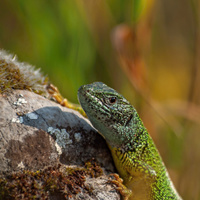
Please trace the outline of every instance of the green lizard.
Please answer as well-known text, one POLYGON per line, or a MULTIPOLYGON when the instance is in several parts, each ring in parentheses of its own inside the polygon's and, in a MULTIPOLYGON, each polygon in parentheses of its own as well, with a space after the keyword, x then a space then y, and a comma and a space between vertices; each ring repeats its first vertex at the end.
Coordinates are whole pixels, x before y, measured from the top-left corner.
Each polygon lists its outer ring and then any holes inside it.
POLYGON ((132 193, 129 199, 140 200, 166 200, 173 199, 180 200, 181 198, 176 191, 164 165, 157 149, 152 139, 148 133, 134 107, 121 95, 115 91, 115 90, 100 82, 96 82, 88 85, 84 85, 79 88, 78 95, 79 101, 82 107, 92 124, 100 133, 105 139, 110 149, 117 169, 120 175, 123 179, 126 187, 131 189, 132 193))

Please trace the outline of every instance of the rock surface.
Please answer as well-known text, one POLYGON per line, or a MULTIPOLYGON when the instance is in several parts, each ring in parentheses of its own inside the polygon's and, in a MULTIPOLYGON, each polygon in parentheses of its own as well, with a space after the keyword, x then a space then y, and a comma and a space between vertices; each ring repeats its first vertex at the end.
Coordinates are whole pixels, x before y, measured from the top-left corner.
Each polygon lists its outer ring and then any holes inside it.
MULTIPOLYGON (((53 166, 59 163, 63 166, 83 166, 86 161, 92 159, 96 160, 103 169, 105 175, 96 178, 86 177, 86 184, 91 184, 93 188, 91 194, 82 192, 75 195, 70 199, 120 199, 119 194, 115 191, 113 186, 106 183, 107 178, 106 174, 110 172, 114 172, 113 162, 109 151, 103 138, 91 126, 89 121, 83 117, 76 111, 63 107, 56 103, 36 94, 35 93, 23 90, 13 90, 12 93, 0 96, 0 173, 2 178, 14 172, 22 172, 22 170, 30 170, 34 171, 41 170, 48 166, 53 166)), ((56 195, 50 199, 63 199, 58 195, 56 195)))

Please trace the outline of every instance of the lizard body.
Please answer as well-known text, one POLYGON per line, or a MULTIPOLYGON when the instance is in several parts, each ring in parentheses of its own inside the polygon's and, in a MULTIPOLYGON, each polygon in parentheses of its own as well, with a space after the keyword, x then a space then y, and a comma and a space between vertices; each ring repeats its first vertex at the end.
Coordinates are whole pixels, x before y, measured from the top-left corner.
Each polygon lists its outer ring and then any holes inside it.
POLYGON ((163 199, 167 200, 172 199, 177 200, 181 199, 176 191, 164 165, 157 149, 152 139, 148 133, 134 107, 121 95, 115 91, 115 90, 100 82, 96 82, 88 85, 84 85, 79 88, 78 95, 79 101, 82 107, 92 124, 100 133, 105 139, 111 151, 115 165, 127 188, 131 189, 132 193, 129 199, 140 200, 159 200, 163 199))

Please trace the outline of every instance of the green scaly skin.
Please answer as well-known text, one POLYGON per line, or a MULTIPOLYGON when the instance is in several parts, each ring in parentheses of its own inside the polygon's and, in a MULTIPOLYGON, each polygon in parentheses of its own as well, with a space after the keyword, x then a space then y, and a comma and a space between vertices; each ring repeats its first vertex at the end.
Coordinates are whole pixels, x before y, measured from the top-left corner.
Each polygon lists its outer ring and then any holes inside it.
POLYGON ((117 169, 121 177, 122 177, 127 188, 131 189, 132 193, 129 199, 140 200, 158 200, 181 199, 174 187, 170 179, 157 149, 152 139, 148 133, 134 107, 121 95, 115 91, 115 90, 100 82, 96 82, 91 84, 81 86, 78 93, 79 102, 93 125, 105 139, 110 149, 117 169))

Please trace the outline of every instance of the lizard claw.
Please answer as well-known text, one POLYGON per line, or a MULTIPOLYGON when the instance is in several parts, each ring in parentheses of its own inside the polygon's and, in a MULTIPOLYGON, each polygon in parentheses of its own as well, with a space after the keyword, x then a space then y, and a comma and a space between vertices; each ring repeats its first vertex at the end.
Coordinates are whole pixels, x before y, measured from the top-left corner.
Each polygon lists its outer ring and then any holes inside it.
POLYGON ((128 200, 132 192, 131 190, 126 187, 123 183, 123 179, 119 177, 119 175, 115 173, 109 175, 111 179, 111 180, 108 181, 108 183, 110 183, 116 186, 116 190, 119 191, 123 198, 123 200, 128 200))
POLYGON ((81 107, 80 105, 74 104, 70 102, 65 98, 63 98, 59 91, 57 87, 56 88, 53 84, 49 84, 47 87, 47 89, 49 93, 54 99, 55 100, 61 105, 68 108, 78 111, 79 113, 85 117, 87 117, 85 113, 81 107))

